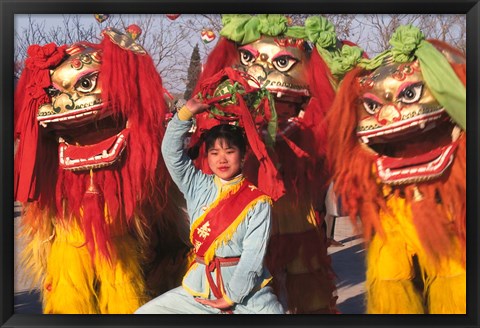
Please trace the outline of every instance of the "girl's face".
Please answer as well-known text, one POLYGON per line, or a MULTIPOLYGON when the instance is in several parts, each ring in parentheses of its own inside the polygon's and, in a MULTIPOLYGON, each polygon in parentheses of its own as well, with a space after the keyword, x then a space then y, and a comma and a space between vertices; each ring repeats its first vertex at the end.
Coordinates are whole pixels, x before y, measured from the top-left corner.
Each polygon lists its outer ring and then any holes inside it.
POLYGON ((242 157, 239 148, 233 145, 229 145, 224 139, 217 139, 212 147, 208 150, 207 155, 208 165, 215 175, 224 180, 229 180, 241 173, 241 169, 242 157))

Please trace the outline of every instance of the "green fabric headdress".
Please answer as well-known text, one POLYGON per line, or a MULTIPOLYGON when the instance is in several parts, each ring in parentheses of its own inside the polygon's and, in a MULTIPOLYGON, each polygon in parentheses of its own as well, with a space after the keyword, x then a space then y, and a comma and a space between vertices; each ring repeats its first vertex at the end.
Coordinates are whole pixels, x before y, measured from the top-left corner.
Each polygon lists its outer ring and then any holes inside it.
POLYGON ((219 34, 242 45, 250 43, 260 38, 262 35, 275 36, 285 33, 287 29, 287 18, 281 15, 271 15, 265 14, 253 16, 246 14, 242 14, 238 15, 234 14, 227 14, 222 16, 223 27, 219 34))
POLYGON ((392 61, 398 63, 411 62, 418 58, 425 82, 438 102, 442 105, 451 117, 462 129, 466 130, 466 88, 460 80, 445 57, 431 44, 425 40, 425 37, 419 29, 410 24, 398 27, 392 36, 389 42, 392 48, 381 53, 375 57, 369 60, 358 57, 352 56, 347 64, 346 59, 349 56, 339 59, 348 71, 348 65, 357 65, 368 70, 373 70, 386 63, 392 61))
POLYGON ((466 88, 455 73, 448 61, 433 45, 428 42, 418 28, 408 25, 399 27, 392 36, 390 43, 392 46, 392 56, 396 62, 412 61, 415 56, 419 61, 425 81, 435 97, 445 108, 454 121, 463 129, 466 130, 466 88))
POLYGON ((289 26, 287 17, 277 14, 261 14, 253 16, 246 14, 226 14, 222 16, 223 27, 219 34, 226 38, 242 45, 250 43, 259 39, 263 36, 276 36, 283 35, 299 39, 304 39, 310 41, 315 47, 329 67, 333 75, 340 76, 345 73, 337 62, 337 58, 341 56, 341 51, 337 46, 337 38, 334 25, 324 17, 318 16, 311 16, 306 19, 304 26, 289 26))

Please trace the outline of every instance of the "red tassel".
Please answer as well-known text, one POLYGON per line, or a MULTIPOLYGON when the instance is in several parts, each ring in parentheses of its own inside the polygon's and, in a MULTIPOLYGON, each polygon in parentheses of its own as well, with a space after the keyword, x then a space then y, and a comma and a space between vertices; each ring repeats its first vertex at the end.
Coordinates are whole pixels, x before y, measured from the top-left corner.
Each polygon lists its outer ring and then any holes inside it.
MULTIPOLYGON (((15 106, 14 110, 15 126, 15 137, 19 139, 18 147, 15 158, 14 181, 14 199, 21 202, 25 202, 38 199, 41 189, 49 187, 44 187, 42 182, 50 183, 51 179, 43 180, 41 176, 38 176, 38 164, 45 165, 45 161, 51 156, 43 150, 40 140, 38 123, 36 117, 39 106, 51 101, 44 89, 51 84, 49 72, 50 68, 58 64, 64 58, 66 46, 57 47, 54 43, 50 43, 44 46, 34 45, 29 46, 28 51, 28 57, 25 62, 25 68, 20 79, 15 92, 15 106)), ((51 170, 46 174, 51 174, 51 170)))
POLYGON ((198 82, 193 93, 193 94, 197 94, 201 91, 199 86, 203 85, 202 82, 215 74, 226 67, 234 65, 238 60, 238 55, 236 43, 223 37, 221 37, 218 43, 210 53, 204 66, 204 69, 201 74, 198 82))
POLYGON ((299 147, 293 142, 289 139, 283 134, 279 134, 285 142, 295 154, 297 157, 302 158, 307 158, 311 156, 299 147))
POLYGON ((285 194, 286 190, 282 179, 277 169, 269 156, 265 145, 259 136, 254 122, 243 99, 240 95, 236 95, 239 102, 240 121, 243 127, 249 143, 252 150, 259 162, 260 163, 258 175, 258 187, 275 201, 285 194))
POLYGON ((93 172, 91 169, 90 174, 90 184, 82 200, 83 216, 81 220, 85 237, 85 243, 93 260, 97 249, 99 254, 105 257, 109 261, 111 258, 109 251, 109 239, 108 228, 105 220, 104 209, 104 204, 105 204, 103 195, 96 187, 93 180, 93 172))
POLYGON ((35 169, 35 165, 37 158, 37 148, 39 135, 38 126, 36 119, 36 110, 41 102, 48 102, 45 100, 41 101, 31 100, 28 105, 29 109, 25 108, 19 117, 19 121, 17 121, 17 126, 19 137, 18 147, 15 159, 14 182, 14 194, 15 200, 22 202, 26 202, 30 200, 35 200, 37 197, 35 169))
POLYGON ((264 110, 264 118, 263 116, 264 121, 268 122, 271 120, 272 116, 272 111, 270 105, 270 104, 267 98, 263 98, 260 103, 259 108, 263 108, 264 110))

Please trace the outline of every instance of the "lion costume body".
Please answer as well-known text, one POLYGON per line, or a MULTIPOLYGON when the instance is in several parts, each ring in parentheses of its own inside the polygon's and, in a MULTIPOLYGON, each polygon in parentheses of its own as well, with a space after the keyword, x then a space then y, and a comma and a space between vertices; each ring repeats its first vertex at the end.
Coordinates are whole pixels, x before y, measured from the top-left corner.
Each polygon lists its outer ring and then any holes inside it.
POLYGON ((359 60, 357 66, 344 77, 328 119, 329 127, 329 157, 331 161, 336 192, 352 220, 361 219, 367 244, 366 266, 367 312, 395 314, 444 313, 466 313, 465 238, 466 201, 465 58, 460 52, 445 44, 434 40, 426 41, 419 29, 409 26, 401 26, 392 36, 391 43, 393 47, 369 61, 359 60))
MULTIPOLYGON (((326 130, 323 122, 325 114, 333 101, 335 80, 320 51, 324 54, 328 52, 327 48, 337 50, 340 43, 336 38, 333 25, 322 17, 311 17, 306 20, 305 27, 289 26, 287 17, 280 15, 224 15, 220 41, 209 55, 195 91, 212 104, 211 111, 197 116, 197 130, 191 141, 195 144, 203 131, 221 122, 243 125, 252 151, 246 158, 243 173, 261 189, 274 199, 272 232, 266 261, 273 278, 275 291, 289 313, 336 313, 335 279, 327 249, 328 245, 322 223, 328 176, 325 163, 325 150, 326 130), (251 116, 245 114, 246 106, 251 116), (230 96, 228 104, 224 98, 230 96)), ((206 171, 208 166, 200 160, 199 166, 206 171)))
POLYGON ((102 32, 102 44, 77 43, 69 47, 51 44, 30 46, 25 67, 16 90, 15 101, 15 136, 18 142, 15 160, 15 199, 24 203, 21 237, 26 245, 21 258, 25 273, 32 279, 32 286, 40 288, 44 313, 65 314, 131 314, 150 298, 178 285, 186 267, 186 255, 189 249, 187 216, 181 209, 184 205, 182 196, 171 182, 161 157, 160 146, 164 131, 164 120, 167 109, 163 98, 162 83, 149 54, 129 36, 113 29, 107 29, 102 32))

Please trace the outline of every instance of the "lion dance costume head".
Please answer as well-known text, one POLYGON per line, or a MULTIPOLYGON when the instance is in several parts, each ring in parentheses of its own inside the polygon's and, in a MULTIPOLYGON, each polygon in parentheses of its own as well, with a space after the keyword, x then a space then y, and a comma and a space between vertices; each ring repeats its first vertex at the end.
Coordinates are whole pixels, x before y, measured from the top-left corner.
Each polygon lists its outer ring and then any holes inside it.
POLYGON ((180 195, 172 185, 161 157, 160 146, 164 131, 164 120, 167 110, 163 97, 162 82, 150 56, 132 37, 140 32, 125 34, 109 27, 102 32, 102 43, 96 44, 81 42, 68 46, 57 46, 53 42, 44 46, 34 45, 29 47, 25 67, 16 90, 15 103, 15 134, 18 141, 15 162, 15 199, 26 204, 22 225, 27 244, 23 256, 23 264, 41 290, 44 313, 131 313, 152 296, 177 285, 183 273, 183 252, 188 249, 188 224, 178 202, 180 195))
MULTIPOLYGON (((340 53, 342 44, 336 37, 334 26, 323 17, 313 16, 306 19, 304 26, 291 26, 290 18, 280 15, 222 15, 223 27, 220 33, 222 37, 209 55, 194 94, 200 94, 211 106, 210 110, 196 117, 197 129, 192 138, 192 144, 197 146, 203 131, 214 125, 224 122, 241 125, 245 130, 251 151, 247 156, 243 169, 244 174, 260 188, 276 201, 273 208, 273 229, 267 259, 267 264, 274 278, 274 287, 280 299, 291 313, 335 313, 334 278, 326 249, 327 245, 319 214, 323 209, 328 174, 325 169, 325 152, 326 130, 323 122, 325 114, 333 102, 336 77, 328 64, 340 53)), ((198 165, 205 170, 209 170, 200 156, 198 165)))
POLYGON ((367 245, 367 313, 465 313, 466 295, 465 275, 466 163, 466 147, 465 58, 459 51, 444 43, 436 40, 427 41, 419 29, 409 25, 398 27, 390 41, 392 47, 371 60, 357 58, 356 67, 344 77, 329 117, 329 149, 336 192, 352 219, 361 218, 367 245))

